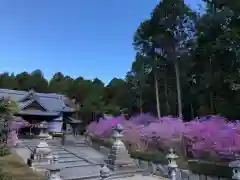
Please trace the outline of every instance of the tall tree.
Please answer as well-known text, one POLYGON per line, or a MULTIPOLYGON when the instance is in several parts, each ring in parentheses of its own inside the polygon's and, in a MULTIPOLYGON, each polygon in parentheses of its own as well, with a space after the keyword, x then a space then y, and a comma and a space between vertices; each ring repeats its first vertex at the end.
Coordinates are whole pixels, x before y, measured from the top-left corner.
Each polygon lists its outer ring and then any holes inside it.
POLYGON ((182 110, 182 101, 181 92, 180 77, 179 62, 182 54, 188 51, 189 42, 193 39, 194 35, 195 27, 194 29, 195 21, 196 17, 194 13, 184 2, 184 0, 162 0, 156 7, 153 11, 151 19, 152 24, 158 24, 155 26, 159 26, 160 32, 160 43, 153 41, 153 45, 155 43, 157 48, 159 43, 162 52, 163 50, 168 60, 169 60, 173 63, 175 70, 176 76, 176 80, 178 103, 178 114, 181 119, 183 117, 182 110))

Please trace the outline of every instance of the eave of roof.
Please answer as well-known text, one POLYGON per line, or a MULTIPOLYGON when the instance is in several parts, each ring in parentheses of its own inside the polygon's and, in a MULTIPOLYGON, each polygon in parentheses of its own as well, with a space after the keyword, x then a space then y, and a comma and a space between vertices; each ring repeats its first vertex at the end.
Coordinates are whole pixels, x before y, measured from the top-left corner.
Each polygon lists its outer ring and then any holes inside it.
POLYGON ((68 119, 67 122, 67 123, 72 124, 81 124, 82 122, 82 120, 75 119, 71 117, 66 118, 68 119))
POLYGON ((35 116, 33 115, 42 116, 52 116, 56 117, 60 115, 60 113, 56 112, 43 111, 37 110, 28 110, 24 111, 25 110, 18 112, 17 115, 31 115, 35 116))

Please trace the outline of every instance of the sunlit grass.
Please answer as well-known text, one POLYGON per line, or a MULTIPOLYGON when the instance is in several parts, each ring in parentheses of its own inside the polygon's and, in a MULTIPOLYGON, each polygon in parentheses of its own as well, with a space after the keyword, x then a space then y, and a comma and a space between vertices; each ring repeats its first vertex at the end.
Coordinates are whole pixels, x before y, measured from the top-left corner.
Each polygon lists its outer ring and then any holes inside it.
POLYGON ((7 178, 13 180, 45 180, 47 179, 40 174, 39 174, 33 171, 32 170, 15 152, 10 153, 12 154, 6 156, 0 157, 0 179, 5 178, 5 179, 7 178))

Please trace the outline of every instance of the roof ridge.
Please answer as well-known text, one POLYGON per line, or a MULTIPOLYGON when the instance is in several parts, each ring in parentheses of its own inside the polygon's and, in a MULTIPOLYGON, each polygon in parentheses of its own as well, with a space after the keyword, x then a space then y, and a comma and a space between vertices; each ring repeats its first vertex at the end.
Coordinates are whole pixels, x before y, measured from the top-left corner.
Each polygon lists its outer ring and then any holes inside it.
POLYGON ((0 92, 11 94, 25 95, 23 94, 28 93, 28 91, 17 90, 7 89, 0 89, 0 92))
POLYGON ((54 98, 58 99, 60 95, 62 97, 66 96, 65 95, 57 94, 47 94, 43 93, 39 94, 41 93, 37 93, 36 92, 37 96, 48 98, 54 98), (55 95, 53 96, 48 96, 50 95, 55 95))
MULTIPOLYGON (((1 92, 4 93, 12 94, 23 95, 28 94, 32 91, 31 90, 27 91, 19 90, 10 89, 6 89, 0 88, 0 94, 1 92)), ((51 96, 51 98, 58 98, 58 96, 66 96, 66 95, 58 93, 43 93, 34 91, 38 96, 47 97, 51 96)))

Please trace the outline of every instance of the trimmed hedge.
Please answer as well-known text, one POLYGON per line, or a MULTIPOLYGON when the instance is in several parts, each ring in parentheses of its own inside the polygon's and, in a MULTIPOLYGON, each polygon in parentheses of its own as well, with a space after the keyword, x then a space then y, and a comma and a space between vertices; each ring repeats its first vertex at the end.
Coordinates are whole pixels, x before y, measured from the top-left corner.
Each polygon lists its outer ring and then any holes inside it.
POLYGON ((198 160, 189 160, 188 163, 189 170, 196 174, 203 174, 207 176, 214 177, 218 177, 227 178, 231 179, 232 175, 232 170, 228 165, 228 163, 215 163, 206 161, 198 160))
POLYGON ((94 137, 90 137, 90 138, 93 144, 94 143, 95 143, 101 146, 103 146, 109 148, 113 145, 112 144, 109 139, 102 139, 94 137))
POLYGON ((49 134, 53 136, 51 137, 62 137, 63 135, 63 133, 51 133, 49 134))

